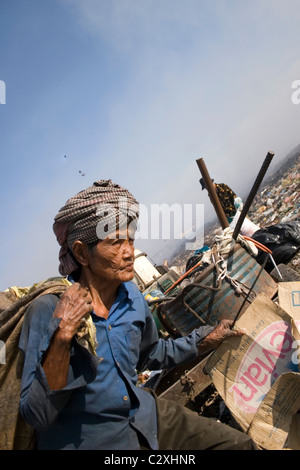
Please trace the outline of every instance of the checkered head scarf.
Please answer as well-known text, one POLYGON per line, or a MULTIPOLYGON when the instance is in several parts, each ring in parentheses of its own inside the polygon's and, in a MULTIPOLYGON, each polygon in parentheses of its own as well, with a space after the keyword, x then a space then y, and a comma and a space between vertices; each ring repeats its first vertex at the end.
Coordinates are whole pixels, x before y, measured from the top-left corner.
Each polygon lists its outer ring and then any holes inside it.
POLYGON ((79 265, 72 253, 72 246, 75 241, 79 240, 88 244, 103 240, 107 237, 113 237, 117 230, 126 230, 129 224, 131 229, 135 230, 136 228, 139 215, 139 204, 128 190, 114 183, 110 180, 99 180, 90 187, 80 192, 66 202, 55 217, 53 227, 54 232, 58 242, 61 247, 59 255, 59 271, 61 275, 66 276, 79 268, 79 265))

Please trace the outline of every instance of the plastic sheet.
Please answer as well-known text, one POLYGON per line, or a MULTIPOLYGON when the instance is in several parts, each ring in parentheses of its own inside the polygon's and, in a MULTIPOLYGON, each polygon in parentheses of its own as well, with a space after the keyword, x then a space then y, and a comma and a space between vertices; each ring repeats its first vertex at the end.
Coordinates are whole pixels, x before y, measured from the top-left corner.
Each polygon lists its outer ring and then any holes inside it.
MULTIPOLYGON (((252 236, 253 239, 264 245, 272 251, 272 255, 276 263, 276 264, 287 263, 296 255, 300 248, 300 221, 293 221, 288 223, 282 223, 263 228, 255 232, 252 236)), ((265 258, 265 254, 260 249, 257 258, 256 257, 257 262, 261 264, 265 258)), ((269 272, 274 268, 271 260, 267 262, 265 269, 269 272)))

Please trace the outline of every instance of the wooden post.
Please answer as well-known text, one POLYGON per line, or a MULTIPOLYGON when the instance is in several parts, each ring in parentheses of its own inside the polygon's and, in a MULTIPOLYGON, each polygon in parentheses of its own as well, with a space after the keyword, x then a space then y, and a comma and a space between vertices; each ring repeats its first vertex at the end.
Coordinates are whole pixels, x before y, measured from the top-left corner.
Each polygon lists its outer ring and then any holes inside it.
POLYGON ((230 225, 229 224, 221 204, 215 189, 214 185, 204 162, 203 158, 201 158, 196 160, 198 166, 201 173, 211 201, 213 205, 220 223, 223 230, 230 225))

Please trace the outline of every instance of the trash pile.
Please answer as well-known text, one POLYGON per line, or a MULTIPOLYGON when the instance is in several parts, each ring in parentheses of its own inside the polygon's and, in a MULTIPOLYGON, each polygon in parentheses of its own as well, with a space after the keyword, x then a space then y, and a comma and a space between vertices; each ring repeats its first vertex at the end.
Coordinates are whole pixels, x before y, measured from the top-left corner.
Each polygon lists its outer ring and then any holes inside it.
MULTIPOLYGON (((300 199, 299 201, 300 187, 300 156, 294 158, 289 167, 268 180, 262 189, 256 196, 250 209, 248 215, 252 222, 262 228, 254 234, 253 238, 266 245, 273 251, 273 255, 278 264, 282 262, 300 274, 299 232, 300 220, 299 215, 300 199)), ((270 273, 270 264, 266 268, 270 273)), ((258 256, 257 261, 262 263, 258 256)))
MULTIPOLYGON (((278 172, 267 180, 259 190, 247 214, 250 220, 260 228, 252 237, 255 241, 260 241, 264 246, 268 245, 277 264, 289 266, 295 270, 296 277, 293 281, 299 282, 300 278, 300 220, 299 216, 300 198, 300 146, 293 159, 288 160, 278 172)), ((203 416, 212 418, 242 430, 231 409, 235 407, 235 403, 230 409, 221 396, 219 389, 212 383, 192 399, 186 405, 203 416)), ((217 236, 222 232, 218 223, 214 222, 205 227, 204 248, 211 246, 215 243, 217 236)), ((200 254, 195 252, 193 256, 185 258, 186 253, 180 252, 172 260, 174 264, 183 264, 187 273, 190 265, 194 265, 194 261, 200 254)), ((259 383, 258 376, 260 372, 257 365, 251 363, 245 374, 248 378, 251 376, 252 382, 259 383), (258 373, 255 377, 251 373, 252 368, 258 373)), ((266 323, 266 317, 261 321, 260 317, 261 311, 266 312, 265 308, 258 308, 259 325, 266 323)), ((274 264, 269 262, 263 266, 269 272, 274 269, 274 264)), ((273 374, 277 377, 279 362, 275 360, 273 374)), ((293 290, 293 295, 300 294, 300 289, 293 290)), ((300 298, 297 297, 297 306, 300 306, 300 298)), ((256 255, 257 263, 262 264, 256 255)), ((255 337, 251 330, 250 338, 255 337)), ((255 324, 255 334, 258 332, 255 324)), ((269 349, 262 349, 270 353, 269 349)), ((300 377, 297 369, 297 378, 300 377)), ((254 391, 253 385, 249 388, 254 391)), ((259 427, 263 428, 260 421, 259 427)), ((268 362, 266 369, 270 366, 268 362)), ((227 396, 227 392, 222 396, 227 396)), ((282 282, 282 286, 286 285, 282 282)))
POLYGON ((272 225, 279 223, 285 223, 299 219, 299 214, 300 202, 299 198, 300 188, 300 156, 298 156, 292 167, 284 172, 277 180, 265 185, 261 191, 257 194, 249 211, 248 215, 252 222, 253 222, 261 227, 272 225))
MULTIPOLYGON (((288 161, 285 168, 284 167, 275 174, 269 177, 258 192, 253 202, 247 215, 252 222, 261 228, 269 227, 279 224, 288 224, 295 221, 300 220, 299 214, 300 202, 299 193, 300 195, 300 155, 288 161)), ((220 232, 219 222, 214 222, 205 226, 205 232, 204 245, 213 246, 215 236, 220 232)), ((180 250, 170 260, 171 264, 181 266, 184 271, 186 264, 190 257, 190 253, 186 251, 180 250)), ((300 271, 300 254, 295 256, 292 262, 291 267, 300 271)))

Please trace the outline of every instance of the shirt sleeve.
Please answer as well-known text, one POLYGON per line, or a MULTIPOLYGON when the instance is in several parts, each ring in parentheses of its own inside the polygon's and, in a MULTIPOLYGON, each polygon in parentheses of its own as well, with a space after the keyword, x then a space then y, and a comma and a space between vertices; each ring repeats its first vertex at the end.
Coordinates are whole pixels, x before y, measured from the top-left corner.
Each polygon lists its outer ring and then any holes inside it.
POLYGON ((19 344, 20 349, 24 352, 24 363, 22 376, 20 402, 20 412, 26 422, 36 429, 41 430, 45 429, 55 421, 58 415, 69 399, 72 391, 85 385, 94 378, 94 367, 92 363, 93 357, 78 344, 71 349, 71 355, 76 355, 76 362, 79 367, 69 367, 68 384, 61 390, 51 390, 48 384, 46 376, 42 366, 43 356, 50 344, 51 339, 59 324, 60 319, 52 317, 58 298, 54 295, 45 295, 32 302, 26 313, 23 324, 19 344), (80 361, 84 361, 85 365, 83 369, 80 366, 80 361), (80 369, 85 371, 76 373, 80 369))
POLYGON ((143 337, 142 339, 140 359, 138 365, 138 370, 142 371, 146 369, 152 370, 169 369, 179 366, 192 361, 198 357, 198 348, 202 341, 215 327, 209 326, 202 326, 194 330, 187 336, 174 339, 170 338, 166 339, 160 338, 158 334, 154 319, 149 309, 148 305, 146 305, 146 319, 143 337))

